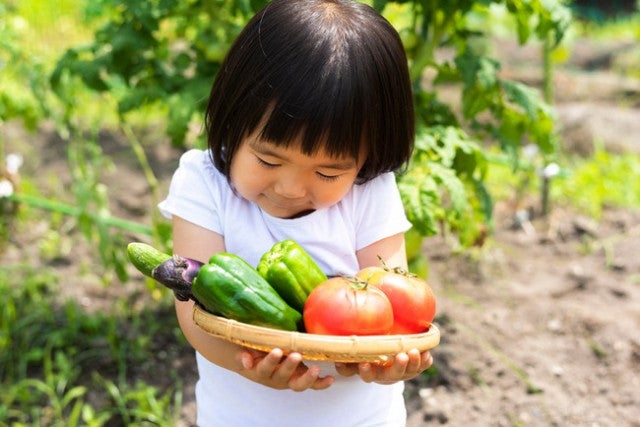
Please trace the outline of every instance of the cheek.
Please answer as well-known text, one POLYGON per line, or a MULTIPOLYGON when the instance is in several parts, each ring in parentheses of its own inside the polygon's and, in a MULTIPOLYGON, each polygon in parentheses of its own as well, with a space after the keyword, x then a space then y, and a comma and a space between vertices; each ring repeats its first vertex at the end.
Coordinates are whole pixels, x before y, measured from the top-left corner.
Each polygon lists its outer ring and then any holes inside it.
POLYGON ((315 197, 316 204, 322 206, 329 206, 334 204, 340 201, 349 191, 353 184, 352 182, 339 185, 335 185, 324 189, 314 195, 315 197))
POLYGON ((251 168, 241 163, 233 163, 231 170, 231 181, 233 184, 235 190, 244 197, 251 200, 264 189, 267 184, 268 180, 265 175, 255 168, 251 168))

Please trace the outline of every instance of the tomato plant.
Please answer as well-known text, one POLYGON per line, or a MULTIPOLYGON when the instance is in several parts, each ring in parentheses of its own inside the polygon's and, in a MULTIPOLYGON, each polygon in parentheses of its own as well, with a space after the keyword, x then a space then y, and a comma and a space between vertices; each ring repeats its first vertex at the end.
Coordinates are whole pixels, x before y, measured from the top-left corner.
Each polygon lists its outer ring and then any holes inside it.
POLYGON ((386 295, 391 304, 394 316, 394 321, 390 334, 408 334, 424 332, 428 327, 435 315, 436 305, 435 297, 431 288, 425 280, 400 268, 391 269, 384 267, 371 266, 358 272, 357 277, 378 288, 386 295))
POLYGON ((355 278, 341 277, 335 277, 327 280, 316 287, 307 298, 303 312, 303 318, 306 331, 310 333, 334 335, 380 335, 387 334, 393 325, 393 313, 391 303, 385 294, 379 289, 355 278))
MULTIPOLYGON (((520 151, 525 140, 537 144, 542 154, 550 158, 558 147, 553 111, 535 89, 504 77, 498 60, 487 53, 498 10, 511 18, 516 39, 521 45, 536 38, 543 42, 547 54, 560 43, 571 21, 570 11, 563 0, 365 0, 388 18, 401 35, 409 61, 411 78, 414 82, 417 131, 414 154, 406 172, 398 177, 399 188, 408 218, 422 237, 446 232, 457 238, 464 247, 474 244, 490 223, 493 210, 491 191, 484 185, 491 160, 486 156, 485 141, 497 143, 516 171, 521 166, 520 151), (440 95, 441 88, 448 95, 452 89, 459 91, 459 101, 452 104, 440 95), (429 84, 422 84, 425 77, 429 77, 429 84)), ((88 3, 87 16, 95 18, 94 42, 69 48, 59 59, 48 81, 66 110, 61 117, 77 117, 79 105, 73 85, 80 81, 89 89, 107 94, 116 101, 118 116, 125 124, 136 110, 146 115, 149 107, 156 107, 164 117, 165 131, 176 147, 206 146, 205 137, 191 134, 190 129, 202 127, 207 94, 228 48, 249 18, 269 1, 265 0, 215 0, 204 2, 171 0, 150 2, 134 2, 126 0, 101 0, 88 3)), ((545 67, 545 87, 549 86, 550 67, 545 67)), ((0 95, 0 120, 4 117, 0 95)))

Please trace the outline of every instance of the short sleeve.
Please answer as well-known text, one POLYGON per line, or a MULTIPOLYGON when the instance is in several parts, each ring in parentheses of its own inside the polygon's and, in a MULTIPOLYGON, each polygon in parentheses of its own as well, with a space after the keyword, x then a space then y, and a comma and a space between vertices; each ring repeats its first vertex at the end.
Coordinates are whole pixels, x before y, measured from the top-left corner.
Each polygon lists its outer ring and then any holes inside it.
POLYGON ((411 223, 407 219, 394 174, 390 172, 382 175, 364 184, 355 187, 353 205, 356 230, 356 246, 359 250, 382 239, 396 234, 405 232, 411 227, 411 223))
POLYGON ((220 209, 223 189, 228 186, 223 175, 218 172, 213 165, 207 151, 193 149, 186 152, 181 156, 179 165, 172 178, 167 197, 157 206, 164 217, 169 218, 175 215, 204 228, 222 234, 221 214, 220 209))

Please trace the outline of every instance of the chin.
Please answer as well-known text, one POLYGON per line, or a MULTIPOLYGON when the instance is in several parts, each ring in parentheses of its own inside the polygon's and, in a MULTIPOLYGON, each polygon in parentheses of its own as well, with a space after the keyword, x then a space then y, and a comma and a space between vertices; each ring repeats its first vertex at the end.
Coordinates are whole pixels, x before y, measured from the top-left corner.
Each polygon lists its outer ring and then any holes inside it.
POLYGON ((263 211, 270 215, 274 217, 286 219, 290 219, 303 216, 313 212, 316 208, 310 207, 291 208, 275 207, 274 206, 268 207, 264 206, 260 206, 263 211))

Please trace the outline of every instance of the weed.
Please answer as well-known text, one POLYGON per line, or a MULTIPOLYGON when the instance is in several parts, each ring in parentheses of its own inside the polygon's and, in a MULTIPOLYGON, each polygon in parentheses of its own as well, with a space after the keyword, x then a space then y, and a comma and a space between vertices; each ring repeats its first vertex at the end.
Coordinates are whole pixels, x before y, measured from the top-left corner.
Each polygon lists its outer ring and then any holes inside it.
POLYGON ((608 357, 608 353, 605 348, 596 341, 593 339, 589 339, 588 342, 589 347, 595 356, 600 360, 604 360, 608 357))
POLYGON ((36 271, 27 265, 0 267, 0 293, 3 297, 3 309, 0 318, 0 425, 44 425, 49 426, 104 425, 108 422, 125 425, 175 425, 182 398, 180 375, 170 370, 165 377, 172 379, 172 385, 161 390, 150 382, 136 381, 133 385, 128 382, 130 375, 151 377, 150 373, 156 370, 150 361, 176 356, 182 343, 175 338, 177 326, 170 305, 159 305, 152 310, 134 311, 129 304, 117 304, 113 313, 88 313, 74 301, 58 302, 56 296, 59 278, 47 271, 36 271), (166 341, 177 342, 175 350, 163 348, 166 341), (95 372, 106 374, 117 381, 106 380, 95 372), (137 372, 130 372, 136 366, 137 372))
POLYGON ((552 189, 552 197, 557 200, 576 207, 581 211, 596 218, 600 218, 604 208, 609 207, 636 208, 640 207, 640 180, 628 179, 637 175, 637 171, 640 170, 640 155, 632 152, 618 154, 607 151, 601 142, 596 142, 594 156, 584 159, 571 159, 573 166, 569 168, 570 172, 563 178, 556 180, 552 189))

